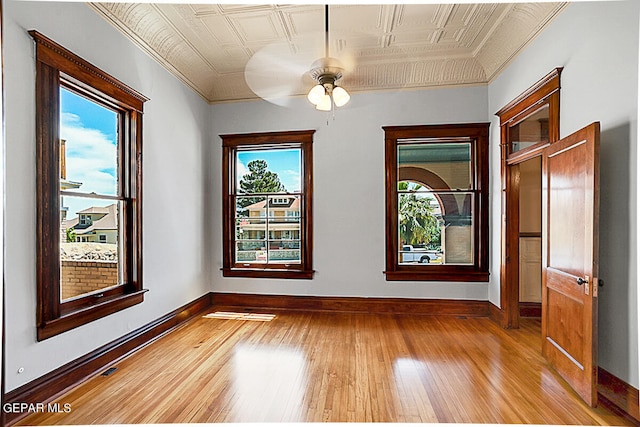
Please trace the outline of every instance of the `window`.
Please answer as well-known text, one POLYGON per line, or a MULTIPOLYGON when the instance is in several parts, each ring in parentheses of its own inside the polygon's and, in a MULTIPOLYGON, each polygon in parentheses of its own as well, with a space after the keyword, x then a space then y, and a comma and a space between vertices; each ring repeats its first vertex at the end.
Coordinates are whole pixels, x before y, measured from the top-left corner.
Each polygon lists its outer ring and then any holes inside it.
POLYGON ((488 266, 488 135, 489 123, 471 124, 410 126, 385 126, 386 202, 386 279, 393 281, 487 281, 489 277, 488 266))
POLYGON ((552 142, 559 140, 560 76, 563 68, 556 68, 530 88, 495 114, 500 117, 502 154, 503 162, 513 163, 518 161, 524 156, 529 156, 533 153, 538 153, 552 142))
POLYGON ((223 148, 223 239, 225 246, 223 250, 223 276, 278 278, 311 279, 313 275, 312 263, 312 152, 313 130, 300 131, 227 135, 221 135, 223 148))
POLYGON ((37 230, 37 339, 42 340, 139 303, 143 302, 141 248, 141 158, 143 105, 147 98, 35 31, 30 31, 36 46, 37 230))

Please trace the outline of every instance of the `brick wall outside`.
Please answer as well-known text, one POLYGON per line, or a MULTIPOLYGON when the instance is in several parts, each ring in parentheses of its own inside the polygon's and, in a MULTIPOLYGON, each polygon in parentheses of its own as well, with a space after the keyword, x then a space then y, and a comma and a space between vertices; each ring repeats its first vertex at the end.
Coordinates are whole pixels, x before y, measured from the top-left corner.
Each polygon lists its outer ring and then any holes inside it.
POLYGON ((61 261, 61 284, 62 300, 67 299, 79 295, 116 285, 118 281, 118 266, 117 261, 61 261))

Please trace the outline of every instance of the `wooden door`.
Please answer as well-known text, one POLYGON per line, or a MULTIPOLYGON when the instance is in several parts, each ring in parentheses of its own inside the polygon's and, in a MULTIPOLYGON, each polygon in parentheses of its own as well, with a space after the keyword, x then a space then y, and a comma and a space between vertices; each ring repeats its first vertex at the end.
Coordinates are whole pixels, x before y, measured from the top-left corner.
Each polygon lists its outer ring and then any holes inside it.
POLYGON ((597 313, 599 174, 599 123, 594 123, 553 144, 544 150, 542 173, 543 218, 542 309, 543 354, 551 365, 590 406, 597 406, 597 313))

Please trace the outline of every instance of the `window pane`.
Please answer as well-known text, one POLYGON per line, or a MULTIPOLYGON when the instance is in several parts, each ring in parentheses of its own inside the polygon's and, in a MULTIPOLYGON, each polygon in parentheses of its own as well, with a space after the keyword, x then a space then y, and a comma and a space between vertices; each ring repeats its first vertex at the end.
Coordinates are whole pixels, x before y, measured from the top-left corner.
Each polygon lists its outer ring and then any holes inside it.
POLYGON ((60 257, 61 263, 61 300, 63 301, 101 291, 117 285, 121 282, 120 243, 119 237, 120 211, 120 202, 108 201, 97 199, 62 196, 61 201, 60 257))
POLYGON ((266 197, 236 197, 236 217, 235 221, 236 227, 236 262, 266 262, 266 227, 267 201, 266 197))
POLYGON ((517 151, 522 150, 539 143, 549 141, 549 104, 545 104, 544 106, 513 126, 510 126, 508 134, 509 136, 510 149, 512 153, 517 151))
POLYGON ((301 222, 300 208, 301 196, 293 193, 300 193, 302 168, 301 163, 302 149, 274 149, 272 150, 260 150, 238 151, 236 155, 237 194, 255 194, 255 197, 243 196, 236 197, 236 263, 294 264, 301 262, 300 226, 301 222), (258 196, 268 192, 269 196, 258 196))
POLYGON ((450 265, 465 265, 474 263, 474 230, 475 226, 474 221, 475 214, 473 210, 474 202, 476 195, 469 192, 453 193, 445 192, 441 192, 437 194, 441 201, 443 208, 443 231, 442 236, 443 258, 442 263, 450 265))
POLYGON ((474 188, 474 182, 472 178, 471 146, 470 142, 432 143, 417 143, 421 140, 398 140, 398 176, 400 181, 408 179, 424 183, 434 190, 448 190, 453 189, 468 190, 474 188))
POLYGON ((432 264, 465 265, 474 263, 474 241, 473 206, 474 194, 469 192, 430 192, 426 191, 416 183, 400 183, 398 193, 398 264, 432 264))
POLYGON ((300 196, 282 196, 278 195, 269 197, 268 213, 268 226, 269 234, 268 256, 269 262, 278 263, 300 263, 300 196))
POLYGON ((301 192, 301 179, 302 173, 301 160, 302 149, 278 149, 276 150, 256 150, 238 151, 236 157, 236 194, 274 193, 283 192, 296 193, 301 192))
POLYGON ((417 263, 425 264, 429 263, 440 264, 442 260, 441 238, 443 226, 440 206, 435 196, 420 184, 413 182, 401 182, 398 186, 398 229, 399 253, 398 262, 402 264, 417 263))
POLYGON ((118 189, 118 116, 116 112, 61 87, 60 92, 60 140, 60 180, 61 190, 66 190, 107 195, 118 195, 118 189))

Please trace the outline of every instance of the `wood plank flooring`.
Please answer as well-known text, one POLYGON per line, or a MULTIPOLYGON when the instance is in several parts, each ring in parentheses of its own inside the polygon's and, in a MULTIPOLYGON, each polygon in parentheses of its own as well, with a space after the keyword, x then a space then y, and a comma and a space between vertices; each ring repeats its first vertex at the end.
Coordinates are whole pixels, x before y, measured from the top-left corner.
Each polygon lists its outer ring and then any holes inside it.
POLYGON ((351 422, 498 423, 605 425, 625 425, 629 422, 601 408, 587 407, 546 364, 540 354, 541 342, 539 321, 523 318, 520 330, 504 330, 487 318, 471 318, 333 313, 275 312, 276 317, 272 322, 197 318, 116 364, 117 370, 110 375, 93 378, 55 401, 72 408, 69 413, 42 413, 29 416, 20 423, 26 425, 251 422, 351 422))

